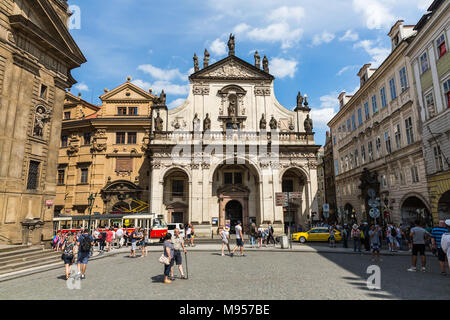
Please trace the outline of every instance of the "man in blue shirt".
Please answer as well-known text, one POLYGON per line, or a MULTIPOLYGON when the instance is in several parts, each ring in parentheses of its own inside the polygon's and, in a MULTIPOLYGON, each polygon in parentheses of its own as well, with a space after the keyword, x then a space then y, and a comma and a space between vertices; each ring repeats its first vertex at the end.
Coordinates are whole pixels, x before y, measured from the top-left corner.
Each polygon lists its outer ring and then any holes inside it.
POLYGON ((448 231, 446 227, 445 221, 441 220, 440 222, 439 220, 439 226, 432 229, 431 234, 432 240, 432 244, 433 248, 437 250, 437 254, 438 258, 441 268, 441 274, 445 276, 446 274, 446 270, 445 265, 447 260, 447 256, 445 252, 443 250, 441 244, 442 235, 448 231))
POLYGON ((87 264, 91 253, 91 249, 94 245, 94 241, 93 237, 89 234, 87 229, 85 229, 82 234, 78 237, 77 241, 78 249, 78 257, 77 261, 78 275, 76 275, 81 277, 81 279, 85 279, 86 267, 87 264), (82 264, 82 269, 81 267, 82 264), (81 273, 80 271, 81 268, 81 273))

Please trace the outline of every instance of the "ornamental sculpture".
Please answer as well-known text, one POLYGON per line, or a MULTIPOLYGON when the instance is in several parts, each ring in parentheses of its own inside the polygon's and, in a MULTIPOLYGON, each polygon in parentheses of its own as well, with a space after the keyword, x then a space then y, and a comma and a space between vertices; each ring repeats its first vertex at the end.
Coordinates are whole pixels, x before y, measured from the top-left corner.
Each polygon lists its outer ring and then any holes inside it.
POLYGON ((264 55, 263 62, 263 70, 267 73, 269 73, 269 62, 267 57, 265 56, 264 55))
POLYGON ((208 49, 205 49, 204 56, 204 68, 208 67, 209 63, 210 55, 208 51, 206 50, 208 49))
POLYGON ((267 124, 267 120, 266 122, 265 116, 266 115, 262 114, 262 117, 260 121, 260 130, 266 130, 267 124))
POLYGON ((199 65, 199 61, 197 56, 194 52, 194 58, 193 56, 194 64, 194 71, 197 72, 200 70, 199 65))
POLYGON ((299 93, 298 91, 297 100, 297 107, 300 108, 302 107, 304 99, 303 98, 300 91, 299 93))
POLYGON ((159 132, 163 131, 163 120, 160 116, 160 112, 158 110, 157 115, 157 117, 155 119, 155 131, 159 132))
POLYGON ((211 121, 209 117, 209 115, 207 112, 206 117, 204 120, 204 125, 203 123, 204 129, 204 131, 208 131, 211 130, 211 121))
POLYGON ((273 114, 269 124, 271 129, 274 130, 276 130, 278 126, 278 122, 277 121, 274 117, 273 114))
POLYGON ((50 117, 50 111, 45 108, 44 106, 40 105, 36 107, 35 119, 34 123, 33 134, 34 136, 42 138, 43 136, 44 129, 45 123, 49 121, 50 117))
POLYGON ((234 55, 235 55, 235 35, 234 37, 231 33, 230 36, 228 43, 229 52, 229 56, 234 55))
POLYGON ((258 51, 255 51, 254 57, 255 59, 255 67, 259 69, 260 69, 261 65, 261 59, 259 53, 258 55, 258 51))
POLYGON ((306 133, 312 133, 313 129, 313 124, 312 120, 309 116, 309 115, 308 113, 307 117, 304 122, 304 126, 306 133))
POLYGON ((231 95, 230 94, 229 99, 228 116, 232 117, 237 116, 237 98, 235 95, 231 95))

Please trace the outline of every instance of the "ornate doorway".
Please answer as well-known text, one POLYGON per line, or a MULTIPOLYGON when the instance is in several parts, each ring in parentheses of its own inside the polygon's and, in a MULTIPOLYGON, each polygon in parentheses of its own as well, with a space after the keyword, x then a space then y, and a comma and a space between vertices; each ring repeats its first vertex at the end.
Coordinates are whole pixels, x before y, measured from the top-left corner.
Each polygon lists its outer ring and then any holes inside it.
POLYGON ((225 208, 225 218, 230 221, 231 232, 234 233, 235 231, 235 225, 236 227, 238 221, 243 221, 243 210, 242 206, 240 202, 236 200, 233 200, 228 202, 225 208))

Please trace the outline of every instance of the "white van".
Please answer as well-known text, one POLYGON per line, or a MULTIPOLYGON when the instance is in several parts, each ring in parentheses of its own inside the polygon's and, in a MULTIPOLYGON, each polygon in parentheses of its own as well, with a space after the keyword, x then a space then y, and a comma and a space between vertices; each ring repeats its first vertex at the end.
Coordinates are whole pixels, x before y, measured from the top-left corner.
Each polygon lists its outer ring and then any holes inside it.
POLYGON ((184 238, 185 236, 184 224, 180 223, 169 223, 168 225, 167 223, 168 229, 168 233, 171 233, 173 238, 174 234, 174 231, 177 227, 180 231, 180 236, 181 234, 184 238))

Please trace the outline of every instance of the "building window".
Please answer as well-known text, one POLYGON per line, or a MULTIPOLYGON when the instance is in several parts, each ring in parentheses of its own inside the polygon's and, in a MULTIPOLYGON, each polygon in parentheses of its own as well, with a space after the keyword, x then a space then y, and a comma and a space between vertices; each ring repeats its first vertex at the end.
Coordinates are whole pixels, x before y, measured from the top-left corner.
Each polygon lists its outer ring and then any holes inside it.
POLYGON ((392 78, 389 83, 390 87, 391 99, 391 101, 395 100, 397 97, 396 86, 395 82, 395 78, 392 78))
POLYGON ((400 174, 399 172, 400 177, 400 181, 401 185, 405 185, 405 177, 403 171, 404 170, 400 170, 400 174))
POLYGON ((116 135, 116 144, 125 144, 125 139, 126 133, 124 132, 117 132, 116 135))
POLYGON ((406 134, 408 146, 409 145, 413 143, 414 143, 414 139, 412 123, 412 118, 410 117, 405 120, 406 134))
POLYGON ((386 151, 389 155, 392 152, 391 147, 391 142, 390 137, 388 132, 386 130, 385 135, 385 139, 386 151))
POLYGON ((67 147, 68 143, 68 136, 65 135, 61 137, 61 147, 67 147))
POLYGON ((381 107, 384 108, 387 106, 387 102, 386 93, 385 87, 384 87, 380 90, 381 102, 381 107))
POLYGON ((34 161, 30 161, 29 166, 27 184, 27 190, 35 190, 38 188, 39 170, 40 162, 34 161))
POLYGON ((355 161, 355 167, 359 167, 359 158, 358 149, 355 149, 354 155, 355 161))
POLYGON ((401 131, 400 124, 397 124, 396 127, 395 136, 396 148, 399 149, 401 148, 401 131))
POLYGON ((387 182, 386 177, 385 175, 381 175, 381 181, 382 187, 386 188, 387 186, 387 182))
POLYGON ((81 168, 81 176, 80 183, 83 184, 87 184, 88 182, 88 168, 81 168))
POLYGON ((175 197, 181 197, 183 196, 184 184, 184 180, 173 180, 172 183, 172 196, 175 197))
POLYGON ((71 116, 71 112, 70 111, 68 112, 64 112, 64 120, 70 120, 71 116))
POLYGON ((420 57, 421 70, 422 74, 424 73, 429 69, 429 65, 428 61, 427 52, 423 52, 425 53, 420 57))
POLYGON ((369 161, 373 161, 374 160, 373 149, 373 145, 372 141, 369 141, 368 145, 368 149, 369 161))
POLYGON ((381 153, 381 141, 380 137, 377 137, 376 140, 376 146, 377 156, 380 157, 381 153))
POLYGON ((443 33, 436 41, 438 52, 439 57, 441 57, 447 52, 446 47, 445 36, 443 33))
POLYGON ((361 146, 361 158, 363 165, 366 161, 366 159, 365 146, 361 146))
POLYGON ((127 108, 125 107, 119 107, 117 108, 118 112, 118 116, 119 115, 123 116, 127 114, 127 108))
POLYGON ((402 92, 406 91, 408 87, 407 82, 407 80, 406 67, 404 67, 400 70, 399 75, 400 73, 400 80, 401 88, 402 92))
POLYGON ((440 147, 441 146, 437 146, 433 148, 434 152, 434 156, 435 160, 436 171, 443 171, 444 169, 444 165, 442 153, 440 147))
POLYGON ((378 112, 378 108, 377 104, 376 95, 375 95, 373 96, 372 97, 372 106, 373 114, 376 114, 378 112))
POLYGON ((450 108, 450 79, 449 79, 445 81, 443 85, 445 98, 444 101, 446 101, 447 105, 447 108, 450 108))
POLYGON ((434 100, 433 92, 431 92, 425 95, 425 102, 426 108, 428 112, 430 118, 435 116, 436 114, 436 110, 434 100))
POLYGON ((137 138, 137 133, 135 132, 129 132, 128 135, 128 144, 136 144, 137 138))
POLYGON ((353 114, 352 117, 352 131, 356 130, 356 121, 355 114, 353 114))
POLYGON ((367 101, 364 105, 365 115, 365 120, 369 120, 370 118, 369 104, 367 101))
POLYGON ((84 143, 84 145, 90 145, 91 143, 91 138, 92 134, 90 133, 84 133, 83 137, 84 143))
POLYGON ((48 88, 47 86, 42 84, 41 87, 40 94, 40 98, 46 100, 47 98, 47 94, 48 88))
POLYGON ((137 107, 129 107, 128 110, 128 115, 133 116, 137 115, 137 107))
POLYGON ((360 109, 362 108, 358 109, 358 126, 361 126, 363 122, 362 113, 362 109, 360 109))
POLYGON ((334 160, 335 172, 336 177, 338 174, 339 176, 339 169, 338 160, 334 160))
POLYGON ((293 192, 294 190, 294 181, 292 180, 283 180, 282 183, 282 192, 293 192))
POLYGON ((242 177, 242 173, 240 172, 225 172, 224 175, 224 184, 229 185, 239 185, 243 183, 242 177))
POLYGON ((416 166, 412 166, 411 169, 412 182, 414 183, 418 183, 419 181, 419 179, 418 170, 416 166))
POLYGON ((333 142, 335 146, 336 144, 336 136, 333 136, 333 142))
POLYGON ((60 185, 64 185, 65 181, 65 170, 63 169, 59 169, 58 171, 57 184, 60 185))

